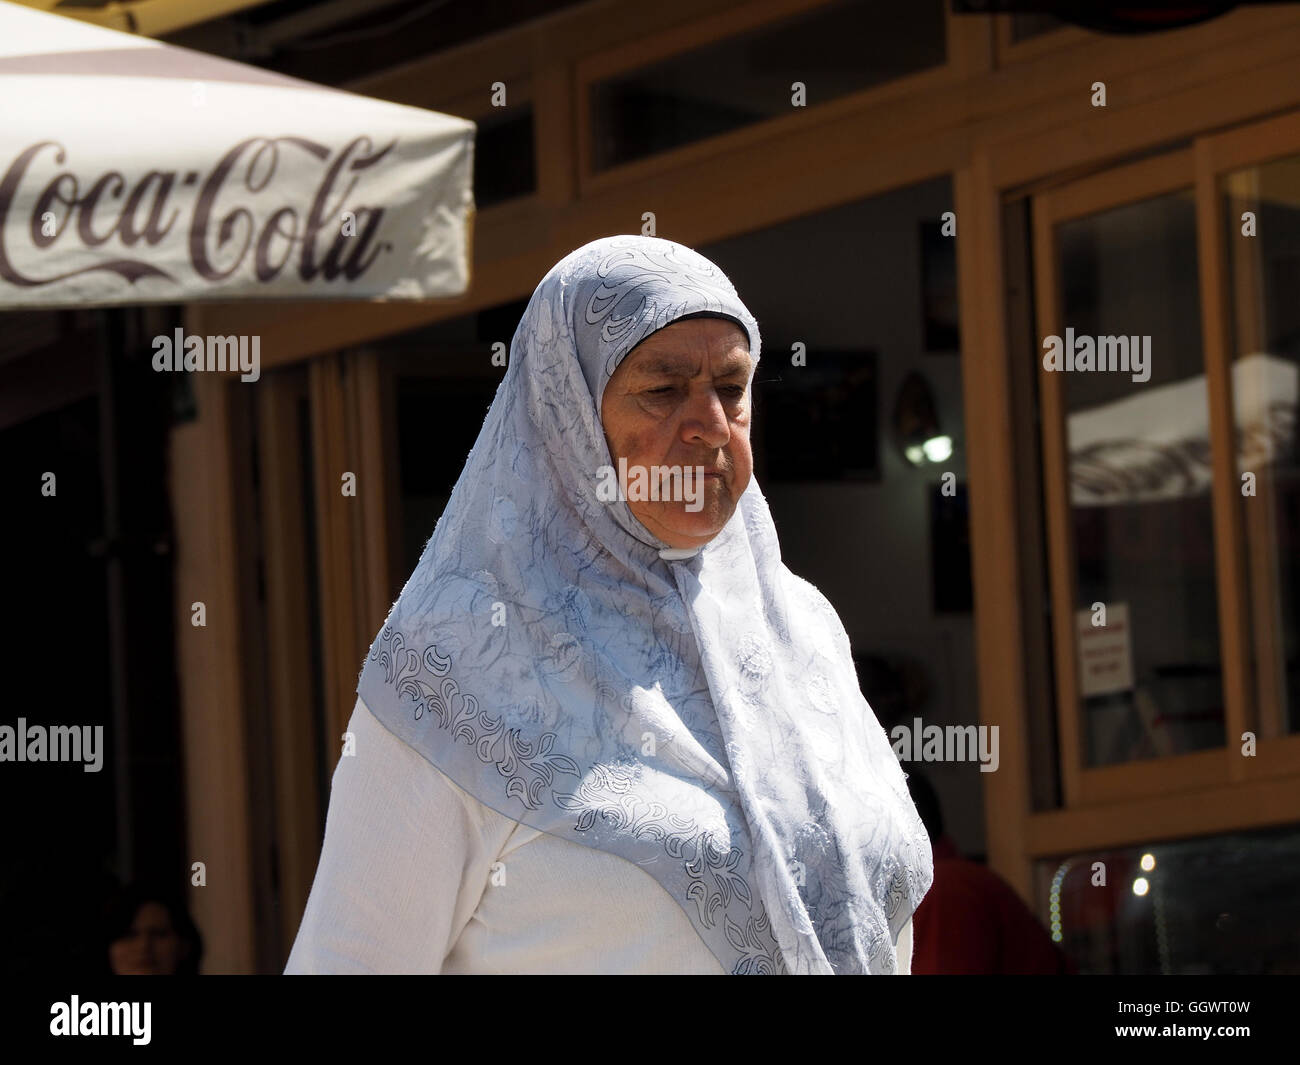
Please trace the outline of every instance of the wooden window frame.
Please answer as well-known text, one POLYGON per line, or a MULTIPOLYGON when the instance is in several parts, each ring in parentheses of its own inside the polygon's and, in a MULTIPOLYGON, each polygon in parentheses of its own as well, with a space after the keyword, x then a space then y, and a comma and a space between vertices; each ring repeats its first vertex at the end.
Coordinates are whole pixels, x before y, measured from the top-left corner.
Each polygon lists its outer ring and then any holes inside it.
MULTIPOLYGON (((1250 700, 1250 711, 1241 721, 1242 731, 1253 730, 1258 740, 1256 757, 1234 759, 1234 780, 1246 781, 1300 773, 1300 734, 1284 734, 1281 687, 1275 676, 1281 661, 1271 614, 1272 596, 1261 594, 1269 587, 1268 558, 1246 552, 1246 527, 1267 518, 1262 506, 1248 505, 1238 491, 1239 480, 1235 454, 1226 449, 1214 476, 1232 487, 1216 517, 1232 541, 1233 552, 1227 563, 1241 592, 1237 604, 1239 637, 1243 647, 1257 651, 1257 673, 1245 672, 1253 656, 1243 654, 1239 686, 1250 700), (1248 586, 1255 594, 1245 595, 1248 586)), ((1236 431, 1231 389, 1232 345, 1228 337, 1235 326, 1228 300, 1229 284, 1241 282, 1229 274, 1220 196, 1228 176, 1234 172, 1300 155, 1300 110, 1294 111, 1196 140, 1194 150, 1200 243, 1203 249, 1202 290, 1214 297, 1206 302, 1204 314, 1207 360, 1221 383, 1219 409, 1210 411, 1229 435, 1236 431)), ((1257 540, 1276 552, 1270 536, 1257 526, 1257 540)), ((1265 506, 1272 506, 1268 493, 1255 498, 1265 506)))
POLYGON ((740 128, 597 171, 593 162, 592 90, 595 84, 617 75, 637 72, 662 60, 689 53, 697 48, 757 30, 792 16, 816 12, 837 0, 762 0, 756 3, 730 8, 713 16, 578 58, 574 72, 578 194, 588 197, 729 151, 742 149, 786 132, 805 128, 807 123, 831 120, 867 107, 876 107, 893 99, 948 86, 992 66, 992 45, 986 24, 953 15, 950 4, 944 4, 945 58, 939 65, 804 108, 792 109, 791 113, 758 121, 740 128))
MULTIPOLYGON (((1031 581, 1021 575, 1022 533, 1017 527, 1020 492, 1010 421, 1012 386, 1002 224, 1002 208, 1036 186, 1051 187, 1071 175, 1104 168, 1110 161, 1154 145, 1149 132, 1158 105, 1161 132, 1193 143, 1193 182, 1203 186, 1208 176, 1288 154, 1300 140, 1300 95, 1281 55, 1296 27, 1294 11, 1245 11, 1231 29, 1234 38, 1249 15, 1257 33, 1250 72, 1235 64, 1196 83, 1177 84, 1156 103, 1123 107, 1111 115, 1066 110, 1053 101, 1041 110, 1060 111, 1059 120, 1034 132, 980 134, 956 169, 955 194, 960 225, 958 285, 963 335, 963 366, 971 492, 972 553, 981 723, 1001 726, 1003 771, 985 781, 988 862, 1026 898, 1034 900, 1035 863, 1097 849, 1266 827, 1300 821, 1300 746, 1295 737, 1261 739, 1256 757, 1232 759, 1227 779, 1194 792, 1151 793, 1141 798, 1113 798, 1051 810, 1035 810, 1030 800, 1028 735, 1030 647, 1019 610, 1031 581), (1283 117, 1260 120, 1283 107, 1283 117)), ((1217 325, 1208 299, 1203 307, 1207 375, 1226 376, 1226 362, 1216 351, 1224 310, 1217 325)), ((1201 270, 1222 269, 1216 217, 1207 240, 1205 219, 1197 218, 1201 270)), ((1233 542, 1216 530, 1216 551, 1230 550, 1233 542)), ((1216 62, 1232 59, 1227 48, 1216 53, 1216 62)), ((1128 75, 1109 84, 1127 89, 1128 75)))
POLYGON ((1300 110, 1194 139, 1191 147, 1105 171, 1037 194, 1033 202, 1038 335, 1060 333, 1055 228, 1062 221, 1183 189, 1195 195, 1203 345, 1210 420, 1213 479, 1211 490, 1225 708, 1225 747, 1092 769, 1081 765, 1073 612, 1073 553, 1068 519, 1065 435, 1061 381, 1038 365, 1043 414, 1044 487, 1048 514, 1060 753, 1066 808, 1027 817, 1027 854, 1043 858, 1165 838, 1266 827, 1297 819, 1296 782, 1300 774, 1300 735, 1281 735, 1276 692, 1259 691, 1248 671, 1252 656, 1243 506, 1237 483, 1229 337, 1228 275, 1219 192, 1228 173, 1300 153, 1300 110), (1247 758, 1240 753, 1242 732, 1257 735, 1257 755, 1247 758), (1147 815, 1134 823, 1125 822, 1137 799, 1147 815))
MULTIPOLYGON (((993 186, 1000 190, 1093 163, 1102 151, 1119 156, 1149 144, 1154 121, 1174 140, 1288 107, 1295 95, 1294 59, 1300 12, 1282 7, 1237 10, 1210 22, 1137 42, 1084 33, 1078 47, 1029 58, 1016 70, 995 69, 995 18, 948 15, 948 56, 955 73, 944 85, 872 101, 848 96, 629 165, 601 175, 608 185, 582 184, 574 157, 589 113, 576 69, 595 53, 619 48, 635 32, 652 39, 703 19, 731 19, 739 7, 724 0, 663 0, 653 8, 614 11, 617 0, 596 0, 589 8, 570 9, 521 27, 358 80, 345 88, 420 107, 487 97, 483 71, 526 73, 534 79, 538 194, 481 211, 475 225, 475 284, 461 299, 380 305, 292 301, 275 305, 219 304, 191 307, 194 324, 206 333, 263 335, 263 368, 428 324, 526 295, 565 244, 571 250, 594 232, 624 232, 641 210, 694 180, 720 157, 742 166, 757 157, 763 164, 761 192, 789 178, 789 152, 801 153, 811 182, 820 181, 818 147, 846 134, 873 141, 883 149, 862 182, 873 187, 907 184, 912 154, 940 141, 957 143, 963 163, 980 147, 987 148, 993 186), (1087 93, 1073 66, 1094 70, 1107 82, 1113 105, 1081 123, 1078 103, 1087 93), (1244 60, 1250 62, 1250 85, 1227 95, 1205 89, 1239 78, 1244 60), (628 169, 643 163, 663 168, 638 174, 628 169), (730 145, 726 138, 742 134, 754 139, 730 145), (1181 99, 1202 96, 1194 107, 1181 99)), ((720 239, 743 230, 721 218, 704 239, 720 239)), ((689 238, 692 220, 673 217, 672 233, 689 238)), ((700 197, 716 191, 702 184, 700 197)))
POLYGON ((554 158, 555 153, 549 139, 556 134, 550 126, 544 134, 539 104, 549 100, 545 92, 548 83, 524 69, 512 77, 495 79, 506 85, 507 101, 505 108, 492 107, 490 83, 486 83, 471 90, 442 98, 427 105, 432 109, 480 124, 486 118, 496 117, 500 113, 516 112, 525 107, 530 108, 533 115, 533 157, 537 184, 532 192, 476 210, 476 224, 481 225, 485 220, 509 223, 511 218, 535 212, 548 202, 547 195, 553 189, 543 188, 542 157, 554 158))
MULTIPOLYGON (((1224 755, 1232 748, 1218 748, 1093 768, 1084 765, 1075 631, 1077 603, 1075 557, 1071 513, 1065 386, 1060 374, 1047 371, 1039 362, 1037 369, 1042 412, 1043 486, 1047 520, 1060 766, 1066 807, 1073 807, 1208 786, 1229 777, 1224 755)), ((1033 228, 1037 331, 1039 336, 1062 335, 1057 226, 1107 210, 1177 192, 1195 193, 1192 151, 1180 150, 1104 171, 1040 193, 1033 198, 1033 228)), ((1228 674, 1238 648, 1231 636, 1232 609, 1219 583, 1220 658, 1224 671, 1225 727, 1230 737, 1244 710, 1244 699, 1228 674)), ((1218 513, 1224 488, 1217 476, 1212 485, 1216 541, 1216 576, 1221 562, 1218 513)), ((1212 423, 1211 450, 1225 446, 1222 433, 1212 423)), ((1218 399, 1207 364, 1207 385, 1211 410, 1218 399)))

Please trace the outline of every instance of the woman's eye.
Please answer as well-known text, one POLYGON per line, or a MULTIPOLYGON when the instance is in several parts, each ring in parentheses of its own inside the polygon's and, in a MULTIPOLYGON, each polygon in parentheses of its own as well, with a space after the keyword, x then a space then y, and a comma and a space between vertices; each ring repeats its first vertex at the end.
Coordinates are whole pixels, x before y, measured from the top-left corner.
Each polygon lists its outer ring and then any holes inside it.
MULTIPOLYGON (((724 386, 718 390, 722 393, 735 398, 743 397, 746 391, 746 387, 739 385, 731 385, 729 386, 724 386)), ((670 395, 676 391, 675 386, 661 386, 659 387, 645 390, 645 395, 660 397, 670 395)))

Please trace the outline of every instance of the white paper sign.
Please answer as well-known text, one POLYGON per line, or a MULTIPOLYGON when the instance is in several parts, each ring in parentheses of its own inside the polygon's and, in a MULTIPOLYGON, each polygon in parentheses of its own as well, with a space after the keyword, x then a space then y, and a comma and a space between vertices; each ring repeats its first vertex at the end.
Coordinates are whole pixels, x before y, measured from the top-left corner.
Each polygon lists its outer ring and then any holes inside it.
POLYGON ((1108 694, 1133 689, 1133 674, 1128 605, 1122 602, 1106 604, 1105 626, 1093 625, 1094 613, 1091 609, 1076 612, 1079 687, 1083 697, 1108 694))

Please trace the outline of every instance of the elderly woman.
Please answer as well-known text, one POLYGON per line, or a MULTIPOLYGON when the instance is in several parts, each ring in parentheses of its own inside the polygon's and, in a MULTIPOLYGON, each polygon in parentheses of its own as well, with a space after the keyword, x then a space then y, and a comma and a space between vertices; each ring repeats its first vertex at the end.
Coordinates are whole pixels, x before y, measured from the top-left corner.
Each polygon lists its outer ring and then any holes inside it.
POLYGON ((441 520, 365 660, 350 728, 353 742, 336 769, 320 865, 286 972, 880 974, 908 971, 911 918, 933 878, 929 842, 888 741, 857 685, 848 639, 830 602, 784 566, 768 506, 751 474, 751 389, 760 349, 759 327, 722 271, 691 249, 659 238, 620 236, 593 241, 559 261, 536 288, 513 339, 509 367, 441 520))

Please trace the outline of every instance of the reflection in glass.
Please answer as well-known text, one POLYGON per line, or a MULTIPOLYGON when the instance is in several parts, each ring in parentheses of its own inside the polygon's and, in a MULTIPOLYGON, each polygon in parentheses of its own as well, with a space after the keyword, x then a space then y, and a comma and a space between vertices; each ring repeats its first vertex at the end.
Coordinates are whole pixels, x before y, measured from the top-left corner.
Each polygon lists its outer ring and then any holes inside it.
POLYGON ((590 91, 594 170, 598 171, 792 112, 793 82, 804 83, 808 107, 944 63, 947 52, 943 0, 918 0, 905 4, 867 4, 837 0, 810 11, 696 48, 634 71, 592 84, 590 91))
POLYGON ((1178 192, 1111 209, 1058 226, 1063 339, 1082 351, 1084 336, 1109 367, 1060 373, 1067 423, 1076 588, 1076 643, 1086 765, 1097 766, 1189 752, 1224 744, 1224 721, 1211 507, 1207 392, 1201 338, 1194 202, 1190 193, 1178 192))
POLYGON ((1222 189, 1230 306, 1229 341, 1232 363, 1239 474, 1243 479, 1241 513, 1246 550, 1254 674, 1261 738, 1300 731, 1300 656, 1297 615, 1300 605, 1300 458, 1296 435, 1297 381, 1300 376, 1300 155, 1228 174, 1222 189))
POLYGON ((1082 974, 1300 974, 1300 900, 1296 870, 1300 868, 1300 832, 1293 828, 1227 835, 1076 855, 1040 866, 1052 935, 1082 974))

